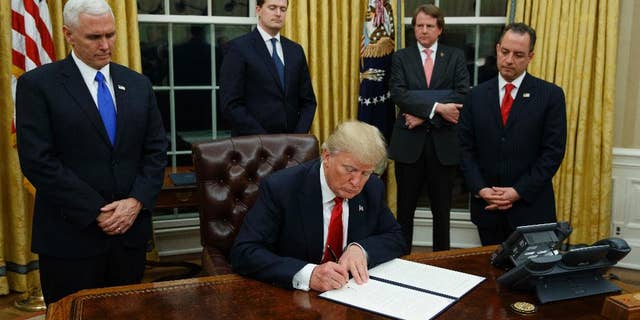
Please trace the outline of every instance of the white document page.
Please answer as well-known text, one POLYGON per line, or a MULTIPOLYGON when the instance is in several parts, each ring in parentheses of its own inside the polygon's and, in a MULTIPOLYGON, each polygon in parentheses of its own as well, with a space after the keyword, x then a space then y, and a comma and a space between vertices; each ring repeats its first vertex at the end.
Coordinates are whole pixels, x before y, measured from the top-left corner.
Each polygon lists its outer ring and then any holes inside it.
POLYGON ((358 286, 352 278, 346 285, 339 289, 335 290, 327 291, 318 296, 388 316, 405 319, 432 319, 456 300, 420 291, 408 289, 403 287, 371 279, 366 283, 358 286))
POLYGON ((446 269, 405 260, 397 258, 377 266, 369 271, 369 275, 390 281, 414 287, 449 296, 458 299, 485 279, 484 277, 446 269))

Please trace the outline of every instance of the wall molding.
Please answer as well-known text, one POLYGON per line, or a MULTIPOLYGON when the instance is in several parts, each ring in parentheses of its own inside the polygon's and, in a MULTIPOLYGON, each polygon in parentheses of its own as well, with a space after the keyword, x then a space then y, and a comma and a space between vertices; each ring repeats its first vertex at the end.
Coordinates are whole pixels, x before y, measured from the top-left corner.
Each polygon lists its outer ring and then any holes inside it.
POLYGON ((612 187, 611 236, 623 238, 628 243, 632 250, 617 266, 634 269, 640 269, 640 149, 613 148, 612 173, 612 187))

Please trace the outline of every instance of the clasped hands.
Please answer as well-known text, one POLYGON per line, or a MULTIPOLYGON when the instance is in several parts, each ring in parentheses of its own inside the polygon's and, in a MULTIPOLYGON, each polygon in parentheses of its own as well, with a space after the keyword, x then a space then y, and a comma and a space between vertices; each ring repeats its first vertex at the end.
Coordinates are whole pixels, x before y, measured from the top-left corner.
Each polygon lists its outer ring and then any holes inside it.
POLYGON ((489 204, 485 208, 485 210, 506 210, 511 208, 515 202, 520 199, 518 192, 512 187, 488 187, 481 189, 477 194, 489 204))
MULTIPOLYGON (((437 103, 435 107, 436 108, 435 112, 441 115, 442 118, 450 123, 457 124, 459 119, 460 111, 463 105, 455 103, 437 103)), ((424 123, 427 120, 407 113, 403 113, 402 116, 404 117, 407 128, 412 129, 424 123)))
POLYGON ((309 285, 311 289, 321 292, 340 288, 348 282, 350 272, 357 284, 362 284, 368 281, 369 277, 366 258, 364 253, 358 245, 349 245, 340 258, 338 262, 327 262, 315 267, 312 272, 309 285))
POLYGON ((127 198, 121 200, 115 201, 106 205, 100 209, 100 213, 96 219, 100 228, 108 235, 124 234, 131 226, 142 208, 141 202, 134 198, 127 198))

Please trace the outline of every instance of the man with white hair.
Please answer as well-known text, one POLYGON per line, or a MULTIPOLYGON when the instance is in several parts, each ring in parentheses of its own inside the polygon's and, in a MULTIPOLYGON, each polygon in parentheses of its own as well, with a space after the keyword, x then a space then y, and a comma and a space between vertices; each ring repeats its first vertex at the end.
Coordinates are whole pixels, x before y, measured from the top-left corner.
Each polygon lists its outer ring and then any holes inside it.
POLYGON ((147 78, 123 66, 111 62, 115 39, 115 22, 111 7, 103 0, 69 0, 64 7, 64 36, 73 49, 66 59, 40 67, 24 74, 18 80, 16 98, 16 115, 18 150, 22 171, 36 188, 31 250, 39 254, 40 280, 46 304, 50 304, 73 292, 83 289, 137 283, 142 279, 147 244, 151 234, 151 212, 162 184, 166 157, 167 141, 151 84, 147 78))
POLYGON ((281 287, 308 290, 325 291, 342 287, 349 280, 349 272, 358 284, 368 281, 368 268, 400 256, 406 250, 401 229, 384 201, 384 188, 380 179, 372 173, 387 162, 385 142, 377 128, 362 122, 350 121, 339 125, 322 146, 322 154, 320 159, 275 172, 261 181, 259 199, 247 214, 230 254, 230 260, 234 271, 281 287))

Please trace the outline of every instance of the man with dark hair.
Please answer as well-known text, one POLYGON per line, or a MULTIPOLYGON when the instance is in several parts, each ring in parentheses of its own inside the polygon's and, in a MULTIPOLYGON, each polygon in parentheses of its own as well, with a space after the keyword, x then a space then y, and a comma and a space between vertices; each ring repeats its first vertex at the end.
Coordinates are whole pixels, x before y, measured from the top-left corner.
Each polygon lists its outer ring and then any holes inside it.
POLYGON ((32 237, 32 250, 39 254, 40 280, 45 302, 49 304, 81 289, 140 283, 143 275, 147 245, 151 235, 151 213, 162 184, 166 158, 167 141, 151 84, 147 78, 123 66, 111 62, 116 36, 115 21, 111 8, 104 0, 68 0, 63 9, 64 22, 63 33, 72 50, 66 59, 45 65, 24 74, 18 79, 16 97, 16 117, 18 150, 22 171, 36 188, 32 237))
POLYGON ((288 4, 288 0, 258 0, 256 8, 258 24, 255 30, 231 41, 221 66, 221 92, 223 112, 230 124, 232 136, 280 133, 309 133, 316 109, 316 101, 304 52, 300 45, 280 35, 280 30, 284 26, 288 4))
POLYGON ((554 193, 551 179, 558 169, 564 156, 566 140, 566 122, 565 99, 563 90, 556 85, 534 77, 526 72, 527 66, 533 58, 536 38, 535 31, 524 23, 514 23, 506 27, 496 47, 499 76, 473 88, 465 101, 459 127, 459 134, 462 151, 461 167, 471 194, 470 208, 472 222, 477 225, 482 245, 500 244, 519 226, 552 222, 556 222, 554 193))
POLYGON ((426 184, 433 221, 433 251, 448 250, 450 246, 449 224, 454 174, 459 161, 459 148, 456 133, 456 127, 462 102, 469 89, 469 77, 463 52, 458 49, 439 44, 438 39, 444 29, 444 17, 438 7, 428 4, 416 8, 412 21, 417 45, 397 51, 392 58, 390 85, 391 98, 400 110, 393 129, 390 145, 390 157, 395 160, 397 190, 398 221, 402 227, 407 245, 411 248, 413 236, 413 222, 415 211, 422 187, 426 184))

